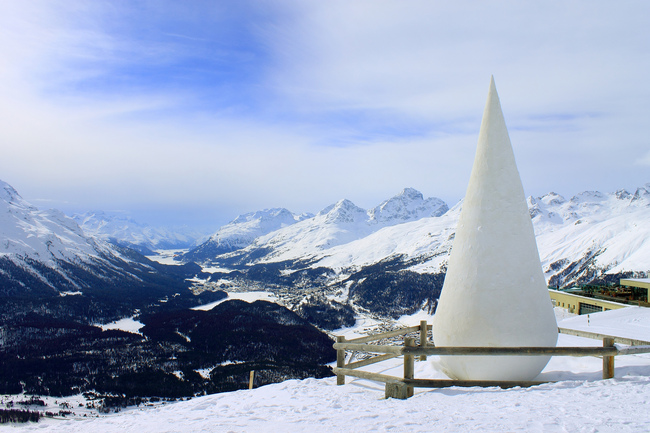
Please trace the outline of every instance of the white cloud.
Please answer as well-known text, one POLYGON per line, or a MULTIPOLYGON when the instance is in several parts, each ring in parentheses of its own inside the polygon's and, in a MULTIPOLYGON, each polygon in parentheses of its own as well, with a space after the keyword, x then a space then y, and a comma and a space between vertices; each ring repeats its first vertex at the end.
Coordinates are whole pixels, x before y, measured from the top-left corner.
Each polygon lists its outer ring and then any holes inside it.
POLYGON ((490 76, 494 74, 525 187, 533 195, 553 190, 568 195, 587 189, 613 190, 648 183, 645 167, 650 164, 645 140, 650 88, 645 84, 650 36, 645 20, 650 8, 643 2, 618 4, 602 1, 519 3, 510 2, 348 1, 337 0, 329 2, 282 1, 242 6, 235 18, 246 21, 234 30, 211 33, 217 25, 232 21, 210 2, 198 2, 191 11, 173 2, 126 4, 110 2, 5 2, 0 5, 0 105, 2 156, 0 178, 14 185, 26 197, 50 198, 92 208, 198 208, 208 203, 233 214, 271 206, 285 206, 297 211, 315 211, 344 196, 368 208, 409 185, 453 203, 464 194, 490 76), (207 55, 213 63, 195 65, 207 55))

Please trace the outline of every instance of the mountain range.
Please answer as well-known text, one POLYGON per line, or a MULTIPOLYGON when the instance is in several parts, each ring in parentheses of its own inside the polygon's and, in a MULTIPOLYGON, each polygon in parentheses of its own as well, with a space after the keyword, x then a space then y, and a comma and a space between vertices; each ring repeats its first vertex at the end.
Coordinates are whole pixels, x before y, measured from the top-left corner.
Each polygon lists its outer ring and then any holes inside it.
MULTIPOLYGON (((450 208, 439 198, 426 198, 413 188, 407 188, 368 211, 344 199, 326 207, 315 215, 294 213, 282 208, 268 209, 239 216, 219 230, 206 241, 178 258, 185 266, 178 269, 170 287, 185 287, 189 284, 179 276, 201 276, 197 281, 236 280, 241 286, 283 288, 299 296, 311 296, 323 309, 334 302, 355 307, 377 304, 368 311, 392 315, 415 311, 425 305, 433 307, 441 287, 462 201, 450 208), (379 307, 379 298, 390 292, 398 299, 413 298, 407 307, 379 307), (195 264, 223 269, 219 272, 206 273, 195 264)), ((22 290, 53 290, 74 293, 92 290, 119 281, 128 287, 160 277, 160 265, 146 260, 131 250, 116 246, 144 242, 141 233, 149 233, 147 242, 150 247, 177 246, 186 240, 125 219, 110 218, 100 213, 78 215, 72 219, 55 210, 41 211, 24 201, 11 186, 3 182, 0 186, 2 213, 0 231, 0 275, 5 293, 17 293, 22 290)), ((631 192, 620 190, 613 193, 585 192, 568 199, 554 193, 528 198, 528 206, 535 231, 542 265, 549 285, 562 287, 594 281, 616 282, 621 276, 646 277, 650 270, 650 183, 631 192)), ((162 273, 170 276, 169 266, 162 273)))
MULTIPOLYGON (((402 263, 401 269, 424 274, 444 274, 447 258, 453 243, 455 229, 463 201, 450 208, 438 198, 423 199, 422 194, 408 187, 399 194, 367 212, 347 200, 342 200, 324 209, 315 216, 259 236, 243 248, 224 254, 199 254, 201 246, 180 258, 187 261, 187 256, 200 263, 238 268, 282 262, 285 274, 303 268, 327 268, 340 275, 349 273, 377 263, 396 260, 402 263)), ((542 265, 550 286, 564 286, 587 282, 599 278, 611 280, 621 274, 646 275, 650 270, 650 183, 631 192, 622 190, 612 193, 584 192, 569 199, 553 192, 537 198, 528 197, 528 207, 535 231, 542 265)), ((229 233, 236 233, 237 224, 233 221, 229 226, 229 233)))
MULTIPOLYGON (((248 263, 269 262, 277 262, 287 260, 309 260, 324 251, 362 239, 384 228, 422 219, 426 217, 440 217, 448 211, 448 207, 442 200, 435 198, 424 199, 421 193, 411 188, 406 188, 397 195, 368 210, 362 209, 347 199, 343 199, 326 207, 314 216, 308 217, 294 218, 293 224, 288 224, 282 221, 282 226, 274 230, 267 230, 273 225, 267 224, 264 228, 257 224, 256 238, 247 237, 245 242, 240 242, 232 254, 224 254, 224 258, 243 256, 248 263), (250 252, 259 258, 252 259, 246 255, 250 252), (267 254, 260 253, 267 250, 267 254)), ((243 238, 239 233, 249 233, 248 222, 239 217, 217 232, 211 239, 217 237, 226 229, 230 238, 243 238)), ((192 260, 199 262, 209 262, 219 255, 203 248, 209 241, 179 258, 183 261, 192 260)))

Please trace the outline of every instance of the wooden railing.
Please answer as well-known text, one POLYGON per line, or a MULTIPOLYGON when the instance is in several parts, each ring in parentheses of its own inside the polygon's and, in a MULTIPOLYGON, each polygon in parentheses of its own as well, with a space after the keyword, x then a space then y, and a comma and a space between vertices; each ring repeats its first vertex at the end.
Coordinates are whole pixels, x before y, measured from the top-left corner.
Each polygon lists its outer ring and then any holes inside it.
POLYGON ((603 358, 603 379, 614 378, 614 357, 618 355, 650 353, 650 342, 623 338, 562 328, 557 329, 561 333, 603 340, 603 347, 436 347, 427 340, 427 332, 433 328, 425 321, 421 321, 420 326, 409 327, 378 334, 347 340, 342 336, 338 336, 334 347, 337 351, 337 366, 334 370, 337 376, 337 385, 345 385, 345 377, 349 376, 381 382, 385 382, 385 396, 403 399, 412 396, 414 387, 424 387, 433 388, 453 386, 469 387, 470 386, 527 387, 541 384, 546 382, 526 381, 462 380, 440 379, 415 379, 414 374, 414 357, 419 356, 421 360, 425 360, 427 355, 449 355, 464 356, 468 355, 495 356, 501 355, 516 356, 598 356, 603 358), (358 368, 400 356, 404 357, 403 377, 365 371, 358 368), (419 332, 419 345, 415 345, 415 338, 405 336, 403 346, 367 344, 374 341, 419 332), (345 364, 346 351, 380 354, 367 359, 345 364), (628 345, 632 347, 617 347, 616 343, 628 345))

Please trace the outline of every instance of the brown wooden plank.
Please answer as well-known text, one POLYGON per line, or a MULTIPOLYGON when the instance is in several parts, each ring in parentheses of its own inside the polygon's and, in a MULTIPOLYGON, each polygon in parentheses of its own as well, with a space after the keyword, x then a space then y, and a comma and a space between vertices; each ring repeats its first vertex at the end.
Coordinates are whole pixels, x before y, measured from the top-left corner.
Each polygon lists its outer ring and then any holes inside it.
POLYGON ((380 355, 370 358, 347 364, 342 367, 351 369, 358 368, 380 362, 397 357, 400 355, 388 354, 383 354, 385 355, 380 355))
MULTIPOLYGON (((404 354, 404 379, 413 379, 415 370, 414 365, 414 355, 404 354)), ((404 339, 404 343, 405 347, 415 347, 415 339, 408 337, 404 339)), ((409 397, 413 396, 413 386, 407 386, 406 393, 408 398, 409 397)))
POLYGON ((613 356, 618 354, 618 349, 615 347, 518 347, 430 347, 424 348, 416 347, 410 348, 402 348, 403 353, 407 353, 415 355, 421 354, 434 355, 480 356, 484 355, 531 356, 541 355, 562 356, 602 356, 609 355, 613 356))
MULTIPOLYGON (((615 356, 603 356, 603 379, 610 379, 614 377, 614 364, 615 356)), ((614 338, 603 338, 603 347, 614 347, 614 338)))
MULTIPOLYGON (((345 349, 337 349, 337 367, 343 367, 345 363, 345 349)), ((341 374, 337 374, 337 385, 345 385, 345 375, 341 374)), ((337 343, 342 344, 346 341, 344 336, 337 336, 337 343)))
POLYGON ((346 343, 335 343, 333 347, 338 350, 342 349, 352 351, 359 351, 375 353, 387 353, 398 355, 403 355, 403 348, 400 346, 376 345, 368 344, 363 344, 344 342, 346 343))
POLYGON ((619 356, 620 355, 635 354, 646 353, 650 353, 650 345, 645 345, 643 346, 623 347, 617 347, 619 356))
POLYGON ((403 400, 408 398, 413 395, 411 391, 409 396, 409 388, 412 392, 413 387, 408 387, 405 383, 399 383, 387 382, 385 385, 385 399, 392 398, 401 399, 403 400))
POLYGON ((520 356, 550 355, 553 356, 614 356, 618 354, 618 349, 615 347, 429 347, 408 347, 362 344, 350 343, 347 342, 343 343, 334 343, 334 348, 338 350, 342 349, 356 351, 362 351, 376 353, 387 353, 399 355, 407 354, 416 355, 451 355, 464 356, 497 355, 520 356))
POLYGON ((403 383, 410 386, 428 388, 438 388, 455 386, 464 387, 499 387, 503 388, 520 387, 529 387, 553 382, 531 381, 477 381, 442 379, 405 379, 393 376, 359 370, 334 368, 335 373, 350 376, 386 383, 403 383))
MULTIPOLYGON (((423 347, 427 347, 428 345, 427 334, 427 328, 428 328, 426 319, 420 322, 420 346, 423 347)), ((420 355, 420 361, 426 361, 427 359, 427 355, 420 355)))
POLYGON ((346 376, 351 376, 364 379, 387 383, 388 382, 403 382, 403 379, 395 376, 386 375, 378 373, 369 372, 361 370, 354 369, 340 368, 334 368, 333 370, 335 374, 342 374, 346 376))

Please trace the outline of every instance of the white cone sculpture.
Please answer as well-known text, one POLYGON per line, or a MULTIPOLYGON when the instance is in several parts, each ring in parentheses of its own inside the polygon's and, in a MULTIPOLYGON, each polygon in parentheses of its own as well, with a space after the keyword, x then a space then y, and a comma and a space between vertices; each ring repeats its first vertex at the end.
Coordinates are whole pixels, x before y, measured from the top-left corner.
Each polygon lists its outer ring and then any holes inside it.
MULTIPOLYGON (((474 164, 455 235, 444 284, 434 319, 434 342, 436 346, 501 347, 534 346, 555 347, 557 339, 557 326, 539 257, 533 228, 493 78, 492 78, 482 121, 474 164)), ((549 357, 530 356, 441 356, 441 362, 449 377, 466 380, 533 380, 548 362, 549 357)))

